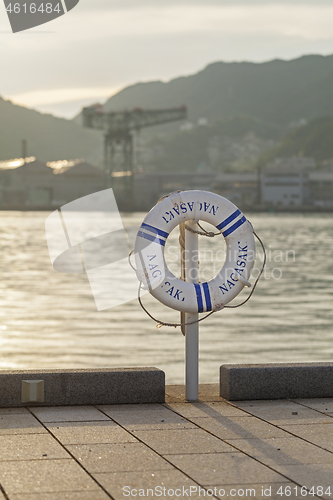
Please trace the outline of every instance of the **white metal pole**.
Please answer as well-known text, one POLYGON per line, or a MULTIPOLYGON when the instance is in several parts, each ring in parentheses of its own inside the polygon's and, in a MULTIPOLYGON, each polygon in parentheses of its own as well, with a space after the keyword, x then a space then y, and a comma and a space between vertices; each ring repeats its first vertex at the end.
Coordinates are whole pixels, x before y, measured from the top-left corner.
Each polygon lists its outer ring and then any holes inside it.
MULTIPOLYGON (((186 368, 186 400, 190 401, 194 401, 198 400, 199 368, 199 327, 197 322, 195 324, 186 326, 185 329, 186 358, 185 362, 186 368)), ((198 274, 199 265, 198 260, 198 234, 192 233, 191 231, 185 230, 185 250, 186 248, 185 258, 186 282, 198 283, 199 279, 198 274)), ((185 313, 185 323, 196 321, 199 317, 198 313, 185 313)), ((197 224, 191 221, 186 223, 190 228, 194 230, 198 228, 197 224)))

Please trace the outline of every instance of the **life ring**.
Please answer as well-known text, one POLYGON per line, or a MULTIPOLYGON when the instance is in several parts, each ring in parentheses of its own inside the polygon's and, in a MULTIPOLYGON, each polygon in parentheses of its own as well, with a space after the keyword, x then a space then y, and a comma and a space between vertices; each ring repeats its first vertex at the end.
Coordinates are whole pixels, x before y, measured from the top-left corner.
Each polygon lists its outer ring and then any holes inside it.
POLYGON ((242 212, 231 202, 219 195, 204 191, 193 190, 172 193, 151 209, 142 224, 137 234, 135 245, 135 256, 138 278, 154 297, 162 303, 171 308, 179 311, 191 313, 214 311, 219 310, 236 297, 248 282, 255 261, 255 244, 252 225, 248 222, 242 212), (226 246, 226 259, 222 268, 215 278, 210 281, 196 284, 185 282, 173 275, 167 266, 164 257, 164 248, 170 232, 179 224, 190 220, 201 220, 211 224, 217 228, 225 238, 226 246))

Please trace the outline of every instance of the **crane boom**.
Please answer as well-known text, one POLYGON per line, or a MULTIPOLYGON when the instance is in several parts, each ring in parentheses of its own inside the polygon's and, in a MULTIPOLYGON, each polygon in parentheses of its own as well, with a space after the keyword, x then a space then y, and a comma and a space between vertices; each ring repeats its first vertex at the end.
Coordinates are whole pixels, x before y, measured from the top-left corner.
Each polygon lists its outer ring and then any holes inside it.
POLYGON ((105 112, 102 105, 98 104, 83 108, 83 125, 86 127, 104 131, 104 169, 105 187, 112 187, 122 190, 121 197, 133 198, 133 133, 138 132, 143 128, 169 123, 175 121, 182 120, 187 118, 187 110, 186 106, 164 109, 157 109, 145 110, 140 108, 136 108, 130 111, 125 111, 105 112), (119 177, 119 181, 115 180, 119 177))
POLYGON ((186 106, 175 108, 151 110, 144 110, 140 108, 136 108, 131 111, 103 112, 100 107, 87 107, 83 109, 83 118, 84 126, 87 127, 102 130, 110 134, 117 134, 157 125, 185 119, 187 115, 187 110, 186 106))

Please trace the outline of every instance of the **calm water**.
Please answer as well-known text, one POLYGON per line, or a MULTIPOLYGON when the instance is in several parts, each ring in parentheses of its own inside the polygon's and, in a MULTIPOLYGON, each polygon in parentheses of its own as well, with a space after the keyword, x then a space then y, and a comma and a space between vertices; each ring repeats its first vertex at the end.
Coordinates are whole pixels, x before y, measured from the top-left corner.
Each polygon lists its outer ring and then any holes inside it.
MULTIPOLYGON (((86 275, 59 274, 51 268, 45 237, 44 224, 48 213, 0 212, 1 223, 0 253, 1 257, 0 308, 0 369, 156 366, 166 371, 167 383, 184 383, 184 339, 179 330, 172 328, 157 329, 135 301, 98 313, 86 275)), ((247 214, 268 249, 268 268, 253 297, 245 306, 216 313, 200 325, 200 382, 218 382, 218 369, 221 363, 248 363, 314 361, 333 361, 332 282, 332 215, 247 214)), ((200 264, 205 279, 212 277, 222 265, 223 237, 213 239, 200 238, 201 259, 200 264)), ((154 315, 167 321, 178 321, 178 314, 148 296, 143 300, 154 315)), ((175 230, 166 249, 167 260, 174 271, 177 266, 177 235, 175 230)), ((124 226, 139 225, 146 214, 123 214, 124 226)), ((248 292, 244 290, 233 302, 241 301, 248 292)))

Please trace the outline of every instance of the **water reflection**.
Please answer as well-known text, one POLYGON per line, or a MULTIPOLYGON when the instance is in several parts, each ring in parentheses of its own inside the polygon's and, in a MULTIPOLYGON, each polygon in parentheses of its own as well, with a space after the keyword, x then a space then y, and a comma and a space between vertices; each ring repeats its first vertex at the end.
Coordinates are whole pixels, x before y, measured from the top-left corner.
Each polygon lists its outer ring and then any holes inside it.
MULTIPOLYGON (((140 308, 136 300, 98 313, 86 274, 59 274, 52 269, 46 243, 44 225, 48 212, 1 212, 0 239, 1 272, 0 293, 0 368, 61 368, 155 366, 165 370, 168 383, 184 383, 184 340, 178 329, 168 328, 156 329, 154 324, 140 308)), ((202 383, 218 382, 218 367, 223 363, 295 362, 304 361, 331 361, 333 352, 332 305, 332 216, 328 215, 247 214, 268 249, 269 257, 265 278, 261 280, 253 298, 242 308, 225 310, 213 315, 200 326, 200 379, 202 383)), ((222 266, 220 251, 224 249, 223 239, 218 237, 213 239, 200 238, 201 268, 206 277, 216 275, 215 255, 218 267, 222 266)), ((178 321, 178 313, 163 306, 150 296, 145 296, 144 301, 155 317, 168 321, 178 321)), ((167 260, 174 272, 177 268, 178 233, 174 230, 166 247, 167 260)), ((124 226, 139 226, 146 214, 122 214, 124 226)), ((241 301, 249 292, 244 290, 234 302, 241 301)))

